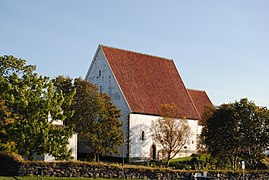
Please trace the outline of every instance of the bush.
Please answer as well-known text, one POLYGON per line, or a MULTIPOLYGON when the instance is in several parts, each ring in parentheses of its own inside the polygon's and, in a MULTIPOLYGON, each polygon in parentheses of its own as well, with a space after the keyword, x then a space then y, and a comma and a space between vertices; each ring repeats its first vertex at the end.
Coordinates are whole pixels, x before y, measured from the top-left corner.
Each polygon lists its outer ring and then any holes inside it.
POLYGON ((13 175, 17 175, 19 170, 19 166, 20 162, 24 160, 22 157, 22 156, 12 152, 11 153, 3 152, 1 153, 0 154, 0 175, 5 176, 13 175))

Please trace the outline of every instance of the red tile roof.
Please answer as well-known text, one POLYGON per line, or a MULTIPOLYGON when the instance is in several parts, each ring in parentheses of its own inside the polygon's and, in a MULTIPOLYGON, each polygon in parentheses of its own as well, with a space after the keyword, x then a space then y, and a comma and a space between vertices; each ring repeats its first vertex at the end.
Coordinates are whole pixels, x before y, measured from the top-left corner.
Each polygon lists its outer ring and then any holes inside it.
POLYGON ((191 97, 198 112, 200 117, 202 118, 203 114, 206 109, 204 108, 208 107, 213 106, 213 105, 211 101, 207 95, 205 91, 196 90, 188 89, 188 91, 191 97))
POLYGON ((130 107, 133 113, 139 113, 159 115, 161 104, 176 104, 181 110, 183 115, 190 119, 199 119, 199 116, 180 76, 172 60, 154 56, 123 50, 104 46, 101 47, 107 60, 130 107))

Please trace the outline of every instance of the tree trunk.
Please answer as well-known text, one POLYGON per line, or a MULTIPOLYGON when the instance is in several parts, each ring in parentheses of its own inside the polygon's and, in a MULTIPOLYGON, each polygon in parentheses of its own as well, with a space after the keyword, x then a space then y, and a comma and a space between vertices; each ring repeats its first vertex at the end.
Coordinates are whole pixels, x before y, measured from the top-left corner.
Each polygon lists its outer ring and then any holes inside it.
POLYGON ((96 153, 96 158, 95 156, 96 162, 99 162, 99 153, 96 153))
POLYGON ((171 158, 170 160, 169 158, 166 162, 166 167, 168 167, 170 163, 171 158))

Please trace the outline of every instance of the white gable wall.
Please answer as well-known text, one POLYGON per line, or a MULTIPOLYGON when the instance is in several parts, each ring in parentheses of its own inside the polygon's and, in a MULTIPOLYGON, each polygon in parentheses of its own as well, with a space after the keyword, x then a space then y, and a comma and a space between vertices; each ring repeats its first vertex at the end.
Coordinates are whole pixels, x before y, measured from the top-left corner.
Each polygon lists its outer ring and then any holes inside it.
MULTIPOLYGON (((160 116, 145 115, 139 114, 130 114, 130 117, 129 122, 130 128, 129 153, 130 161, 135 161, 151 159, 152 158, 151 149, 152 145, 154 144, 156 145, 157 159, 158 157, 158 151, 161 150, 161 146, 153 142, 152 134, 150 129, 153 122, 157 120, 160 116), (144 131, 144 140, 142 140, 142 131, 144 131)), ((187 120, 189 125, 191 129, 191 135, 188 142, 185 146, 188 148, 184 149, 183 147, 182 151, 175 157, 189 156, 194 153, 196 153, 196 145, 197 137, 198 125, 198 121, 196 120, 187 120)))
POLYGON ((202 132, 203 126, 202 125, 198 125, 198 131, 197 135, 200 136, 202 132))
MULTIPOLYGON (((121 111, 122 116, 120 120, 123 124, 122 129, 124 133, 125 142, 127 141, 128 133, 128 116, 131 112, 129 107, 125 100, 121 90, 119 87, 117 82, 114 76, 108 63, 105 58, 104 54, 100 48, 98 48, 97 52, 93 60, 89 70, 86 76, 86 80, 94 84, 98 85, 100 92, 102 92, 107 93, 111 98, 112 96, 112 101, 121 111)), ((125 158, 127 154, 127 143, 125 143, 123 147, 125 148, 120 148, 121 153, 120 156, 124 155, 125 158)))

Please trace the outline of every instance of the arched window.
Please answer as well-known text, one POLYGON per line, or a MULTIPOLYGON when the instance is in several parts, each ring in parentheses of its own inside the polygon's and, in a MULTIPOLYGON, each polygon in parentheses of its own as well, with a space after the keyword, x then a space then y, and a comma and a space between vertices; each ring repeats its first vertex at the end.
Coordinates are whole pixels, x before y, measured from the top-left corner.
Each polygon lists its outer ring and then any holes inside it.
POLYGON ((157 158, 157 151, 156 146, 157 145, 153 144, 150 149, 150 158, 154 160, 158 159, 157 158))

